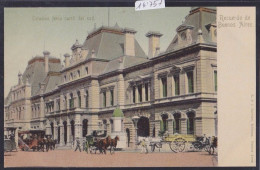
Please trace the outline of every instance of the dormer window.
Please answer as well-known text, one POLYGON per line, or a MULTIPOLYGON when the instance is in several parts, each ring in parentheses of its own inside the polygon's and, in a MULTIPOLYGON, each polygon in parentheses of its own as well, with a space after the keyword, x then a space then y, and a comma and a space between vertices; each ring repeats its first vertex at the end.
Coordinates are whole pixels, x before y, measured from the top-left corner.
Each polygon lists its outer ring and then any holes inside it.
POLYGON ((186 32, 182 32, 181 35, 182 40, 184 40, 185 42, 186 38, 186 32))

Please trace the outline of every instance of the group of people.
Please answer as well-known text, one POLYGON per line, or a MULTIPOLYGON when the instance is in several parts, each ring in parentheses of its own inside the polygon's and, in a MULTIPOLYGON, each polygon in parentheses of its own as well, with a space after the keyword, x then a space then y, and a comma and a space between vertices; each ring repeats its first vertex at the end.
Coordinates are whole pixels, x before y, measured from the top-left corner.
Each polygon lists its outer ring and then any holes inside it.
MULTIPOLYGON (((88 141, 83 140, 82 145, 82 150, 87 152, 87 154, 89 149, 87 148, 89 148, 88 141)), ((77 136, 76 141, 76 146, 75 151, 79 150, 81 153, 81 143, 79 138, 77 136)))

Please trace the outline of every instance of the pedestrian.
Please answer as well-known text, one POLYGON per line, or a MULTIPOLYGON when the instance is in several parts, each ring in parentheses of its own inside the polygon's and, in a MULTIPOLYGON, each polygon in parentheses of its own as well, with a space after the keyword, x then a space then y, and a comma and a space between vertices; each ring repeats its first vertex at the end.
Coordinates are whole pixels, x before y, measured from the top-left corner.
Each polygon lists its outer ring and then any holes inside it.
POLYGON ((84 150, 88 153, 89 148, 89 144, 87 139, 85 145, 86 150, 84 150))
POLYGON ((144 138, 141 142, 141 146, 142 148, 141 153, 145 152, 147 154, 148 153, 148 149, 144 138))
POLYGON ((78 137, 76 139, 76 147, 75 152, 78 148, 81 153, 80 142, 80 141, 78 137))
POLYGON ((83 149, 81 150, 85 151, 86 149, 85 140, 83 140, 82 145, 82 146, 83 149))

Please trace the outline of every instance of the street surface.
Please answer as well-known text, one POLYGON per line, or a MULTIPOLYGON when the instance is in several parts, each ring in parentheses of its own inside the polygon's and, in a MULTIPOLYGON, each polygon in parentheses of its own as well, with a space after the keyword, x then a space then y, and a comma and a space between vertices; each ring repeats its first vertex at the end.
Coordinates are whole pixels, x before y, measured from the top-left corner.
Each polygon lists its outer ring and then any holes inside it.
POLYGON ((43 152, 22 151, 7 153, 5 153, 4 160, 4 167, 169 167, 176 166, 174 167, 183 166, 194 167, 199 166, 208 167, 217 166, 217 157, 210 155, 206 152, 185 152, 181 153, 165 152, 159 152, 144 154, 140 154, 139 152, 127 151, 116 151, 114 155, 110 155, 108 151, 107 155, 99 154, 88 154, 85 152, 75 152, 72 150, 53 150, 55 151, 43 152))

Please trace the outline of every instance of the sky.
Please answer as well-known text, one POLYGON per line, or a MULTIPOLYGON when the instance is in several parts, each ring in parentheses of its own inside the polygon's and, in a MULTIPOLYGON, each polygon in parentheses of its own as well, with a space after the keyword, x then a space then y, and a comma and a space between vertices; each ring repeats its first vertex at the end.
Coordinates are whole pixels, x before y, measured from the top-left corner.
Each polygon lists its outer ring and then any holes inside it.
POLYGON ((47 50, 52 54, 50 55, 64 60, 63 56, 66 52, 71 54, 71 47, 75 42, 77 38, 82 45, 85 40, 89 32, 93 30, 94 26, 99 27, 103 25, 106 26, 113 26, 117 23, 121 28, 133 28, 137 31, 135 37, 147 55, 148 51, 148 38, 144 35, 149 31, 158 31, 163 34, 160 40, 160 48, 161 52, 167 48, 176 33, 176 29, 185 19, 189 12, 190 8, 186 7, 180 7, 176 8, 170 7, 162 9, 139 11, 135 11, 134 7, 119 7, 115 8, 99 7, 96 8, 93 7, 89 8, 5 8, 4 11, 4 91, 5 97, 8 95, 10 88, 18 83, 18 72, 24 73, 29 60, 37 55, 42 55, 43 50, 47 50))

